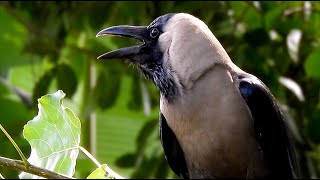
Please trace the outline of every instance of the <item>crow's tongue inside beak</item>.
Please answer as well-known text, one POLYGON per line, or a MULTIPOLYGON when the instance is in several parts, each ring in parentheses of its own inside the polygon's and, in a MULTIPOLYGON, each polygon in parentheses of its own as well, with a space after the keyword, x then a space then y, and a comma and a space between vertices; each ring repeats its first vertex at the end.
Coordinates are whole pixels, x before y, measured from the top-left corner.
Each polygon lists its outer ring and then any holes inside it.
MULTIPOLYGON (((119 26, 115 26, 101 30, 96 36, 97 37, 107 35, 113 35, 129 37, 134 38, 145 43, 146 26, 132 26, 123 25, 119 26)), ((139 45, 122 48, 100 55, 97 59, 103 59, 124 58, 129 58, 139 54, 141 51, 143 45, 139 45)))

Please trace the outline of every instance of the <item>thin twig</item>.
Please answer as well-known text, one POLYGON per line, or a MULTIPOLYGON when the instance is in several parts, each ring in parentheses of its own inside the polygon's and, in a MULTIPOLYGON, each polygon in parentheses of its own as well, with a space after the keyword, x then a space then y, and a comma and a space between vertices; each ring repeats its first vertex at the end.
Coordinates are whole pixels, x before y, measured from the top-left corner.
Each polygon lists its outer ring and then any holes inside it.
POLYGON ((16 170, 21 171, 22 171, 35 175, 46 178, 51 179, 74 179, 73 177, 69 177, 55 172, 50 171, 46 169, 41 168, 33 165, 29 165, 29 167, 26 167, 23 162, 24 161, 18 160, 2 157, 0 155, 0 167, 5 167, 16 170))
POLYGON ((16 150, 19 154, 24 163, 24 164, 27 168, 30 164, 27 160, 27 159, 24 155, 19 147, 15 142, 11 136, 7 132, 0 123, 0 128, 3 133, 5 134, 12 144, 16 150))
POLYGON ((90 159, 99 167, 102 165, 88 152, 85 148, 84 148, 80 146, 79 145, 79 149, 90 159))

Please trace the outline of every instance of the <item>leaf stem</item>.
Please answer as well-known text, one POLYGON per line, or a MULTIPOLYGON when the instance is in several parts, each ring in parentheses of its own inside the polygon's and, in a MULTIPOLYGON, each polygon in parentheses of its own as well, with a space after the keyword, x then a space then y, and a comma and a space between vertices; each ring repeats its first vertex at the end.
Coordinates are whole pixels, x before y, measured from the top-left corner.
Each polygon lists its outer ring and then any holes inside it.
POLYGON ((92 160, 98 167, 102 167, 106 172, 107 173, 116 178, 117 179, 124 179, 123 177, 119 175, 108 167, 105 163, 103 167, 88 151, 84 148, 80 146, 79 147, 79 148, 84 154, 88 156, 88 158, 92 160))
POLYGON ((79 149, 86 155, 87 155, 87 157, 93 161, 99 168, 101 165, 88 151, 84 148, 80 146, 79 145, 79 149))
POLYGON ((19 154, 24 163, 24 164, 26 167, 27 169, 30 165, 30 164, 27 160, 27 159, 24 155, 21 150, 15 142, 11 137, 3 127, 0 123, 0 128, 2 131, 7 137, 15 148, 16 150, 19 154))

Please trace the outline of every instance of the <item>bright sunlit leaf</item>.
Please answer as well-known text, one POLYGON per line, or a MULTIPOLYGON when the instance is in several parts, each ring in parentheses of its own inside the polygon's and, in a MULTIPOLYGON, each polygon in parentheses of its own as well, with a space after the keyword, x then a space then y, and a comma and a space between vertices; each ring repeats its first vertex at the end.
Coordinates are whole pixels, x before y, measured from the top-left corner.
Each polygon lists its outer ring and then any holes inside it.
MULTIPOLYGON (((78 147, 80 142, 80 133, 81 125, 79 120, 70 109, 64 107, 61 100, 66 94, 60 90, 57 92, 43 96, 38 101, 38 107, 39 111, 37 116, 35 117, 24 126, 23 134, 25 138, 31 146, 31 154, 28 160, 30 164, 37 166, 59 173, 69 176, 74 176, 76 161, 79 151, 78 147)), ((39 178, 38 176, 32 175, 24 172, 19 175, 19 178, 39 178)))
POLYGON ((107 166, 108 165, 104 164, 103 165, 92 172, 87 178, 88 179, 114 179, 116 178, 111 175, 106 173, 107 166))
POLYGON ((302 89, 299 85, 298 83, 291 79, 286 77, 280 77, 279 80, 279 82, 293 92, 300 101, 304 101, 305 99, 302 89))
POLYGON ((287 42, 288 52, 290 56, 293 61, 293 62, 297 63, 299 59, 299 48, 300 42, 302 35, 302 31, 298 29, 292 29, 288 35, 287 38, 287 42))

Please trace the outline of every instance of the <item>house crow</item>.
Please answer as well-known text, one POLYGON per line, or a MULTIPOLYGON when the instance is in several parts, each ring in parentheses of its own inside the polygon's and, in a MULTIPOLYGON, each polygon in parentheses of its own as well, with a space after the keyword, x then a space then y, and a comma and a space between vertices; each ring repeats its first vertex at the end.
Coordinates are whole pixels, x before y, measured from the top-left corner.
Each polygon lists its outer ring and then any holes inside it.
POLYGON ((152 81, 160 91, 160 115, 159 128, 161 141, 168 164, 175 173, 186 178, 295 178, 300 177, 293 145, 288 128, 276 100, 264 83, 253 75, 242 70, 233 63, 223 47, 204 22, 190 14, 182 13, 174 13, 160 16, 147 26, 135 26, 123 25, 110 27, 100 31, 96 36, 111 35, 124 36, 134 38, 142 42, 142 44, 118 49, 101 55, 97 59, 126 59, 138 66, 144 76, 152 81))

